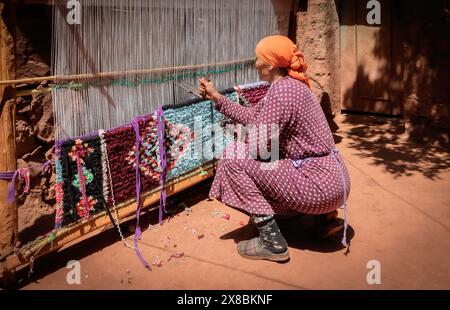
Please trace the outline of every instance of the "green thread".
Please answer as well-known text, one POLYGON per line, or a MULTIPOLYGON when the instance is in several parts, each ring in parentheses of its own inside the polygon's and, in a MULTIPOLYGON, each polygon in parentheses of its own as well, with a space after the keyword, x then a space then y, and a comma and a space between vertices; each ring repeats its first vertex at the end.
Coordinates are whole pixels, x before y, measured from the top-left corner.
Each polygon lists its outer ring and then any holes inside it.
MULTIPOLYGON (((88 184, 92 182, 94 178, 94 176, 92 172, 84 167, 83 168, 83 173, 86 179, 86 184, 88 184)), ((80 189, 80 186, 78 174, 75 174, 74 179, 72 183, 72 185, 80 189)))
POLYGON ((85 89, 89 87, 95 87, 111 85, 112 86, 122 86, 132 88, 142 85, 156 84, 160 84, 172 81, 196 78, 200 76, 222 74, 243 69, 250 64, 240 64, 231 67, 220 69, 212 69, 204 71, 199 71, 191 73, 173 74, 157 78, 139 78, 132 80, 122 78, 109 80, 107 79, 99 81, 81 83, 83 82, 74 82, 72 81, 68 83, 53 85, 52 86, 54 90, 66 89, 73 90, 78 90, 85 89))
POLYGON ((73 81, 69 82, 69 83, 64 86, 66 86, 65 88, 73 90, 79 90, 83 89, 87 87, 86 84, 82 83, 77 83, 73 81))
POLYGON ((48 239, 47 243, 51 245, 52 248, 53 246, 53 242, 55 239, 55 235, 53 231, 48 235, 48 239))
POLYGON ((52 231, 51 233, 49 233, 48 237, 48 241, 51 242, 53 242, 55 239, 55 235, 52 231))

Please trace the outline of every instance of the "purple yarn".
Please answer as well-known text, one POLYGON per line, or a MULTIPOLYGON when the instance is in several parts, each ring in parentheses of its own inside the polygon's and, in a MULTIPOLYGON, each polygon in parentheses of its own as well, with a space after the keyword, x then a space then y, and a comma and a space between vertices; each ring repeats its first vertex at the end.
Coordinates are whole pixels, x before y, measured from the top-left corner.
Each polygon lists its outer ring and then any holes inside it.
POLYGON ((9 186, 8 195, 7 200, 8 198, 8 203, 11 204, 14 202, 15 198, 15 180, 17 177, 19 173, 19 172, 17 169, 14 173, 9 186))
POLYGON ((4 180, 8 181, 12 179, 14 175, 15 172, 0 172, 0 180, 4 180))
POLYGON ((300 159, 292 160, 293 164, 295 168, 300 168, 304 165, 303 164, 312 159, 312 157, 306 157, 308 158, 300 159))
POLYGON ((136 220, 136 224, 134 240, 134 245, 136 253, 143 265, 150 270, 151 270, 149 263, 145 260, 140 251, 138 245, 138 241, 141 237, 140 221, 141 201, 141 191, 140 168, 140 163, 139 158, 140 154, 139 149, 140 151, 140 145, 142 141, 140 132, 139 127, 139 118, 135 117, 133 120, 132 125, 135 132, 135 145, 136 149, 135 152, 136 174, 136 191, 137 199, 136 220))
POLYGON ((348 219, 348 211, 347 194, 348 190, 347 187, 343 170, 340 164, 340 160, 338 158, 339 150, 336 148, 331 151, 333 155, 337 164, 340 169, 341 178, 342 180, 344 192, 343 200, 344 204, 344 228, 343 237, 341 242, 343 246, 347 247, 348 246, 347 239, 348 219))
MULTIPOLYGON (((15 198, 15 183, 16 179, 19 175, 20 172, 19 169, 12 172, 0 172, 0 180, 11 181, 8 188, 7 202, 10 204, 14 202, 15 198)), ((43 164, 43 169, 44 169, 52 162, 48 161, 47 162, 43 164)))
POLYGON ((43 165, 42 171, 43 170, 45 170, 51 163, 50 159, 49 161, 46 161, 43 165))
POLYGON ((165 124, 163 118, 163 111, 162 106, 159 106, 157 110, 157 135, 159 148, 161 173, 160 180, 161 189, 160 194, 159 222, 160 224, 162 223, 163 211, 166 212, 166 194, 165 185, 167 174, 167 162, 165 146, 165 124))
POLYGON ((7 202, 10 204, 14 202, 15 198, 15 181, 19 173, 19 171, 17 170, 13 172, 1 172, 0 175, 0 180, 3 180, 10 181, 9 187, 8 189, 7 202))

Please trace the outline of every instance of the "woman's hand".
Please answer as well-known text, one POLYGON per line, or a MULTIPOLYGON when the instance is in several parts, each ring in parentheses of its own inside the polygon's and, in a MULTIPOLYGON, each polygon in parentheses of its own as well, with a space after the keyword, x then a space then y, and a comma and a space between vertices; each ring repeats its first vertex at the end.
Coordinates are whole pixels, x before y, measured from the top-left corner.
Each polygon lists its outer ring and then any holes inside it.
POLYGON ((200 78, 199 80, 200 84, 199 89, 202 95, 210 100, 212 100, 216 103, 218 101, 221 95, 216 89, 214 83, 204 78, 200 78))

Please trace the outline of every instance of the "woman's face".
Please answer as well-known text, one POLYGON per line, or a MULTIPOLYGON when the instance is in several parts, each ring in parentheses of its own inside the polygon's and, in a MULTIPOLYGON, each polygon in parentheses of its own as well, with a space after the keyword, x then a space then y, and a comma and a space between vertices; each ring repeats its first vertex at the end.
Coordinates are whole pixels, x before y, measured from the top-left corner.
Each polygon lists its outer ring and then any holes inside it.
POLYGON ((269 64, 266 63, 262 60, 257 57, 256 61, 255 66, 258 72, 260 80, 263 81, 271 82, 272 78, 272 72, 269 64))

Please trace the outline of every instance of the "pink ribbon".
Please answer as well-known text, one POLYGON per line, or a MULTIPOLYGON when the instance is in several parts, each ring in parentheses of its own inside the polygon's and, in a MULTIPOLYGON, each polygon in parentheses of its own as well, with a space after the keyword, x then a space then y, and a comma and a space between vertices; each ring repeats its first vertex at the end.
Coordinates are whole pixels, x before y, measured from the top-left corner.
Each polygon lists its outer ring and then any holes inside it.
POLYGON ((30 189, 30 174, 29 169, 27 166, 26 168, 22 168, 18 169, 19 173, 19 180, 21 179, 25 180, 25 184, 24 193, 28 193, 30 189))

